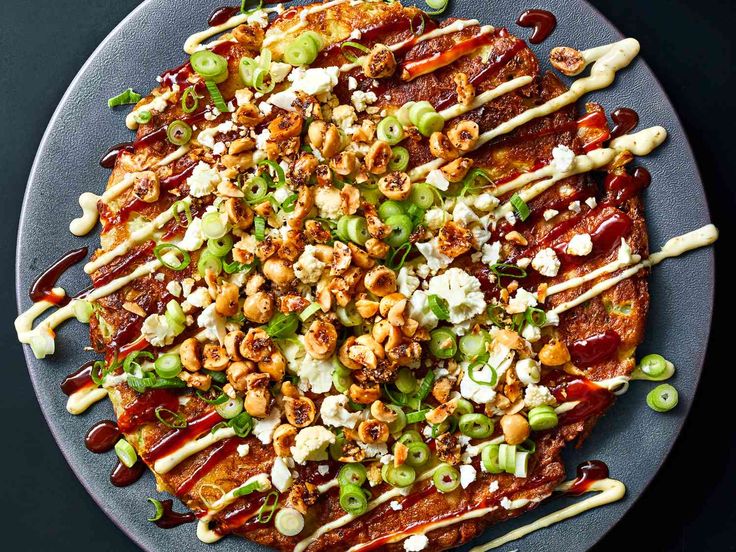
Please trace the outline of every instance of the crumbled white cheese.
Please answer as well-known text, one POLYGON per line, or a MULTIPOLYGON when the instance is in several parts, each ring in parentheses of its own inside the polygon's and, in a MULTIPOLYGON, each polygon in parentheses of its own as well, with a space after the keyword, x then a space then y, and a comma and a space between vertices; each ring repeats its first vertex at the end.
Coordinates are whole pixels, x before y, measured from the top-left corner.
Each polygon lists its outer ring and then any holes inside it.
POLYGON ((577 234, 571 238, 566 248, 566 252, 571 255, 580 256, 585 256, 591 253, 593 249, 593 243, 590 234, 586 233, 577 234))
POLYGON ((430 184, 439 190, 443 191, 447 191, 449 187, 449 181, 441 170, 436 169, 429 172, 425 179, 426 183, 430 184))
POLYGON ((318 187, 314 196, 314 202, 319 211, 321 217, 331 219, 338 219, 342 214, 342 201, 340 192, 337 188, 331 187, 318 187))
POLYGON ((273 485, 279 492, 284 492, 293 485, 293 478, 291 473, 283 458, 276 456, 270 474, 273 485))
POLYGON ((265 116, 267 116, 271 114, 273 107, 272 105, 264 101, 263 101, 258 104, 258 108, 261 113, 265 116))
POLYGON ((356 112, 362 112, 367 110, 367 106, 377 101, 377 97, 375 93, 371 91, 365 92, 360 90, 356 90, 352 92, 351 98, 351 102, 355 108, 356 112))
MULTIPOLYGON (((463 398, 467 399, 477 404, 485 404, 491 401, 495 397, 496 393, 495 389, 489 385, 479 384, 470 377, 467 370, 469 363, 464 363, 465 372, 460 382, 460 392, 463 398)), ((493 373, 491 368, 488 364, 478 369, 474 369, 473 376, 476 380, 484 382, 492 381, 493 373)))
POLYGON ((317 466, 317 470, 320 475, 326 475, 329 473, 330 469, 329 465, 323 464, 321 464, 317 466))
POLYGON ((310 390, 314 393, 325 393, 329 392, 332 386, 332 374, 334 370, 334 366, 331 359, 323 360, 314 359, 307 353, 299 364, 297 370, 297 375, 300 377, 298 386, 300 390, 305 392, 310 390))
POLYGON ((389 503, 390 508, 394 511, 399 511, 403 509, 403 505, 399 502, 395 500, 394 500, 389 503))
POLYGON ((290 81, 294 77, 291 89, 295 91, 301 91, 312 96, 329 92, 337 85, 338 80, 339 68, 335 66, 323 68, 310 68, 304 71, 293 71, 289 77, 290 81))
POLYGON ((225 326, 226 320, 216 312, 216 304, 211 304, 203 310, 197 319, 197 325, 204 330, 203 335, 205 339, 212 341, 216 340, 223 344, 227 331, 225 326))
POLYGON ((490 265, 498 263, 500 260, 501 242, 497 241, 490 244, 484 244, 481 249, 482 253, 482 259, 483 264, 490 265))
POLYGON ((455 207, 452 214, 454 222, 463 224, 468 227, 475 224, 480 224, 480 220, 477 214, 472 211, 464 202, 458 202, 455 207))
POLYGON ((568 210, 569 210, 575 213, 580 213, 581 211, 581 205, 579 200, 578 200, 571 202, 568 206, 568 210))
POLYGON ((520 267, 526 269, 529 265, 531 263, 531 259, 530 259, 526 257, 522 257, 517 260, 515 264, 520 267))
POLYGON ((327 460, 327 454, 325 450, 328 445, 335 442, 335 435, 324 426, 317 425, 304 428, 300 430, 295 439, 295 444, 291 448, 292 456, 297 463, 302 464, 308 460, 327 460))
POLYGON ((451 263, 453 259, 439 251, 437 243, 437 239, 436 237, 429 241, 421 243, 416 243, 417 250, 424 256, 427 262, 427 265, 432 272, 436 272, 446 267, 451 263))
POLYGON ((424 219, 425 223, 430 230, 437 230, 441 228, 444 224, 447 218, 447 216, 444 210, 440 208, 432 208, 425 212, 424 219))
POLYGON ((591 196, 592 197, 588 197, 585 201, 586 205, 592 209, 593 209, 597 206, 597 202, 596 198, 591 196))
POLYGON ((354 29, 349 36, 350 41, 351 40, 360 40, 362 36, 362 33, 360 29, 354 29))
POLYGON ((409 315, 413 320, 417 321, 420 326, 430 330, 435 328, 439 321, 437 317, 432 311, 428 303, 428 296, 426 292, 421 290, 416 290, 411 296, 409 302, 409 315))
POLYGON ((358 84, 356 79, 354 77, 350 76, 348 78, 348 90, 352 91, 357 89, 358 84))
POLYGON ((486 212, 491 211, 499 205, 500 201, 494 196, 489 193, 482 193, 475 198, 474 203, 474 207, 479 210, 486 212))
POLYGON ((346 407, 348 403, 348 397, 344 395, 331 395, 324 398, 320 408, 320 413, 323 423, 328 426, 354 428, 360 420, 360 412, 349 412, 346 407))
POLYGON ((224 142, 218 142, 213 145, 212 151, 213 155, 221 156, 226 150, 226 146, 224 142))
POLYGON ((546 386, 538 385, 532 383, 525 389, 524 402, 528 408, 532 408, 544 405, 551 405, 556 403, 555 398, 546 386))
POLYGON ((486 304, 479 280, 461 269, 452 267, 442 274, 434 277, 429 282, 428 294, 434 294, 448 302, 449 321, 454 324, 459 324, 485 311, 486 304))
POLYGON ((503 497, 503 498, 500 503, 503 508, 507 510, 511 509, 512 505, 512 504, 511 500, 507 497, 503 497))
POLYGON ((222 180, 218 171, 211 167, 206 163, 200 161, 194 169, 187 181, 190 189, 190 195, 199 198, 213 193, 217 185, 222 180))
POLYGON ((575 163, 575 153, 568 147, 563 145, 559 145, 552 149, 552 158, 551 164, 555 171, 564 173, 572 169, 575 163))
POLYGON ((366 457, 371 458, 381 457, 388 454, 388 449, 386 443, 379 443, 373 444, 365 443, 358 441, 357 443, 365 453, 366 457))
POLYGON ((543 216, 546 221, 550 220, 559 214, 559 211, 552 209, 547 209, 543 212, 543 216))
POLYGON ((477 472, 475 468, 471 465, 467 464, 468 465, 462 465, 459 467, 460 475, 460 483, 462 488, 465 489, 476 480, 477 476, 477 472))
POLYGON ((246 443, 244 443, 237 446, 236 450, 237 452, 240 457, 244 457, 248 455, 250 451, 250 445, 246 443))
POLYGON ((499 488, 500 486, 498 481, 497 480, 493 480, 489 486, 489 490, 491 493, 496 492, 499 488))
POLYGON ((260 134, 256 135, 256 148, 259 150, 265 150, 267 143, 271 136, 270 130, 268 128, 264 128, 260 134))
POLYGON ((394 459, 394 455, 390 454, 386 454, 380 458, 379 462, 386 465, 392 463, 394 459))
POLYGON ((509 314, 514 314, 523 313, 530 307, 534 307, 538 304, 536 296, 523 288, 519 288, 509 302, 508 308, 506 309, 509 314))
POLYGON ((560 268, 561 264, 554 250, 548 247, 541 250, 536 254, 531 263, 532 267, 539 272, 542 276, 552 277, 556 276, 560 268))
POLYGON ((332 120, 336 125, 344 130, 348 129, 354 125, 357 121, 357 115, 355 109, 349 105, 343 104, 334 108, 332 114, 332 120))
POLYGON ((201 227, 202 222, 200 218, 194 218, 187 228, 183 238, 176 244, 182 249, 188 251, 196 251, 202 247, 205 239, 201 227))
POLYGON ((404 550, 407 552, 419 552, 427 548, 429 541, 428 537, 426 535, 418 534, 408 537, 404 542, 404 550))
POLYGON ((635 259, 636 256, 632 255, 632 251, 630 247, 625 240, 621 237, 621 244, 618 253, 617 257, 617 261, 623 265, 631 264, 639 261, 635 259))
POLYGON ((314 254, 317 250, 315 246, 308 244, 299 258, 293 267, 296 277, 305 284, 316 284, 319 280, 325 267, 325 263, 316 258, 314 254))
POLYGON ((272 94, 267 100, 268 103, 275 106, 288 111, 295 111, 293 104, 296 99, 296 94, 292 90, 288 89, 283 91, 272 94))
POLYGON ((278 83, 284 81, 289 74, 292 68, 291 64, 273 61, 272 60, 269 70, 270 75, 273 82, 278 83))
POLYGON ((208 288, 204 287, 200 287, 195 290, 188 295, 187 301, 193 306, 199 308, 204 308, 208 306, 212 303, 212 299, 209 292, 208 288))
POLYGON ((553 311, 551 310, 546 312, 546 322, 543 326, 558 326, 559 324, 559 315, 553 311))
POLYGON ((252 12, 247 16, 246 23, 249 25, 255 25, 259 26, 263 28, 267 27, 269 23, 268 14, 267 10, 259 9, 252 12))
POLYGON ((166 290, 172 295, 176 297, 180 297, 182 293, 182 287, 180 283, 176 280, 170 280, 166 286, 166 290))
POLYGON ((273 434, 276 428, 281 422, 281 411, 275 407, 271 409, 271 410, 268 416, 262 419, 255 419, 253 430, 253 435, 263 444, 270 444, 272 441, 273 434))
POLYGON ((525 339, 531 343, 535 343, 541 339, 541 330, 539 327, 529 324, 525 324, 522 330, 520 335, 525 339))
POLYGON ((141 328, 141 334, 148 343, 155 347, 162 347, 172 343, 176 334, 175 329, 169 322, 165 315, 153 314, 145 319, 141 328))
POLYGON ((413 269, 407 266, 403 266, 399 271, 397 278, 397 291, 406 297, 410 297, 414 291, 418 289, 420 282, 419 278, 417 278, 413 269))
POLYGON ((504 216, 505 220, 513 227, 516 223, 516 218, 513 212, 509 211, 504 216))

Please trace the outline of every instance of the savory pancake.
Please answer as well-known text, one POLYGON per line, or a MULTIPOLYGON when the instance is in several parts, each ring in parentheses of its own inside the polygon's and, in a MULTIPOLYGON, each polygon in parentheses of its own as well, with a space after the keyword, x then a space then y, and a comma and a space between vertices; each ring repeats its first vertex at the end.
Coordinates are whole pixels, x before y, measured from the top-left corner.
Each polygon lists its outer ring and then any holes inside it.
POLYGON ((135 141, 119 150, 106 192, 97 200, 102 244, 86 267, 95 289, 71 305, 88 313, 92 347, 106 358, 92 368, 92 379, 108 392, 125 439, 118 454, 144 460, 162 490, 176 496, 199 517, 197 535, 207 543, 233 533, 280 550, 445 550, 469 541, 489 525, 529 511, 555 491, 566 476, 561 456, 566 444, 586 437, 635 368, 634 351, 642 340, 649 300, 646 277, 649 253, 641 190, 649 184, 646 171, 626 172, 635 155, 646 155, 665 140, 660 126, 631 135, 612 136, 602 107, 590 102, 580 114, 575 103, 584 93, 606 87, 639 51, 633 40, 553 57, 553 64, 570 76, 591 65, 591 73, 568 89, 554 73, 544 72, 528 46, 505 30, 462 18, 436 22, 416 8, 393 2, 335 0, 301 7, 239 14, 186 42, 190 61, 161 75, 158 86, 125 119, 137 131, 135 141))

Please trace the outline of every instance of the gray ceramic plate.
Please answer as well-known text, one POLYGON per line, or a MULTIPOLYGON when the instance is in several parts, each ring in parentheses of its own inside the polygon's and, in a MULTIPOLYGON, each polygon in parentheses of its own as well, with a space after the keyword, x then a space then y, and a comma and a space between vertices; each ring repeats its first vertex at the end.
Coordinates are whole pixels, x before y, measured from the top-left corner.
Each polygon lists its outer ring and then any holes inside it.
MULTIPOLYGON (((106 99, 129 86, 144 92, 155 85, 154 76, 183 62, 182 42, 192 32, 206 27, 206 19, 213 9, 229 2, 220 0, 148 0, 130 14, 97 49, 69 87, 44 135, 28 183, 18 237, 17 296, 20 309, 29 307, 27 291, 34 277, 64 252, 87 244, 94 251, 98 237, 76 238, 67 231, 68 222, 79 214, 76 198, 82 191, 102 191, 110 173, 98 165, 99 156, 109 145, 131 139, 124 125, 124 112, 107 110, 106 99)), ((583 551, 594 545, 625 514, 660 468, 683 424, 699 380, 709 333, 714 291, 714 256, 708 248, 658 266, 650 280, 652 300, 646 339, 640 352, 664 352, 679 368, 674 383, 680 391, 680 407, 666 415, 656 414, 645 406, 645 393, 654 385, 637 382, 604 418, 583 448, 568 452, 567 463, 571 475, 579 462, 597 457, 609 465, 612 476, 625 482, 629 490, 625 499, 529 536, 505 549, 583 551)), ((203 550, 212 548, 197 541, 192 524, 164 532, 147 521, 145 497, 157 495, 151 474, 126 489, 112 487, 107 478, 114 462, 113 453, 96 456, 85 450, 82 437, 94 421, 113 415, 108 404, 98 404, 80 418, 69 415, 58 383, 90 357, 81 350, 88 341, 86 327, 71 321, 59 331, 56 356, 44 361, 35 360, 26 347, 28 367, 42 410, 60 447, 78 478, 108 515, 144 549, 160 551, 203 550)), ((674 109, 653 74, 641 58, 620 73, 613 87, 590 96, 610 111, 621 105, 636 109, 641 115, 640 128, 661 124, 671 133, 667 143, 642 162, 653 174, 653 183, 645 196, 652 249, 659 247, 666 239, 710 222, 703 188, 693 156, 674 109)), ((510 0, 486 2, 455 0, 447 15, 471 18, 506 27, 523 38, 530 32, 513 24, 523 8, 547 8, 558 16, 558 28, 544 44, 533 48, 544 61, 550 47, 562 44, 585 48, 622 38, 606 19, 583 0, 538 0, 529 6, 510 0)), ((549 502, 523 518, 489 530, 482 539, 487 540, 560 507, 560 501, 549 502)), ((60 283, 72 294, 89 285, 80 265, 69 271, 60 283)), ((226 539, 213 546, 219 550, 257 550, 258 546, 237 539, 226 539)))

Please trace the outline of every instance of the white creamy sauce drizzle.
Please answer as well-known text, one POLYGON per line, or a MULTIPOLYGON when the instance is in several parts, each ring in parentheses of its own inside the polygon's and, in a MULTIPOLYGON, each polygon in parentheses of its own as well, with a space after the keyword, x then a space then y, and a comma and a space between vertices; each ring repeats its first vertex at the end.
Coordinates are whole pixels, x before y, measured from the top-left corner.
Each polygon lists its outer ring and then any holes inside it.
POLYGON ((228 427, 217 429, 214 433, 211 432, 200 438, 183 444, 180 448, 170 454, 159 459, 154 464, 154 470, 161 475, 166 474, 184 460, 218 442, 236 436, 235 429, 228 427))
MULTIPOLYGON (((331 531, 346 525, 361 516, 356 516, 347 514, 323 525, 313 533, 295 545, 294 552, 302 552, 315 541, 323 535, 331 531)), ((367 512, 371 511, 377 507, 396 497, 405 495, 406 489, 393 488, 377 497, 368 503, 367 512)), ((417 478, 414 484, 431 478, 437 468, 436 467, 429 470, 417 478)))
MULTIPOLYGON (((593 298, 616 285, 620 282, 637 274, 640 270, 654 266, 667 259, 681 255, 692 250, 710 245, 715 242, 718 237, 718 231, 714 225, 709 224, 696 230, 668 240, 659 252, 653 254, 647 259, 639 262, 623 271, 617 275, 597 283, 588 290, 572 300, 562 303, 551 311, 560 314, 593 298)), ((587 280, 582 277, 570 279, 580 285, 587 280)))
MULTIPOLYGON (((435 29, 418 37, 411 37, 403 41, 387 46, 391 51, 395 52, 411 44, 416 44, 442 36, 461 31, 466 28, 480 25, 479 21, 475 19, 469 20, 458 20, 451 24, 444 27, 435 29)), ((355 62, 343 64, 340 68, 340 72, 346 72, 361 66, 364 62, 367 56, 362 56, 357 58, 355 62)), ((494 31, 494 27, 487 25, 482 27, 476 36, 488 34, 494 31)))
POLYGON ((69 396, 67 400, 66 408, 69 413, 73 415, 79 415, 83 413, 94 404, 108 396, 108 392, 107 389, 92 386, 88 386, 76 391, 69 396))
MULTIPOLYGON (((612 479, 605 479, 593 482, 587 492, 599 492, 600 494, 587 498, 575 504, 568 506, 508 533, 483 545, 472 548, 469 552, 485 552, 521 538, 529 534, 583 513, 589 510, 615 502, 623 498, 626 488, 622 482, 612 479)), ((572 482, 566 482, 558 487, 557 491, 564 492, 572 486, 572 482)))
POLYGON ((494 88, 477 95, 472 103, 468 105, 458 103, 439 112, 445 121, 455 118, 476 109, 497 98, 524 86, 532 82, 533 78, 529 76, 521 76, 506 82, 494 88))
MULTIPOLYGON (((602 89, 610 85, 613 81, 617 72, 630 64, 639 52, 639 42, 632 38, 628 38, 621 41, 589 50, 584 53, 585 60, 596 61, 591 68, 590 76, 578 80, 573 83, 568 91, 538 106, 525 111, 494 128, 481 134, 475 148, 477 149, 497 137, 510 132, 534 119, 548 115, 562 108, 575 102, 584 95, 589 92, 602 89)), ((412 169, 409 174, 412 180, 419 180, 432 170, 439 168, 444 164, 444 160, 438 159, 412 169)))
MULTIPOLYGON (((498 196, 520 188, 536 180, 549 176, 550 177, 542 180, 519 192, 519 196, 527 203, 561 180, 571 176, 586 173, 604 167, 614 160, 617 155, 624 151, 629 151, 635 155, 640 156, 646 156, 663 143, 668 133, 663 127, 655 126, 631 135, 626 135, 611 142, 608 148, 595 149, 583 155, 576 156, 571 168, 566 171, 560 171, 555 168, 552 163, 529 173, 525 173, 493 190, 493 195, 498 196)), ((513 206, 509 200, 494 211, 494 216, 498 219, 513 211, 513 206)))

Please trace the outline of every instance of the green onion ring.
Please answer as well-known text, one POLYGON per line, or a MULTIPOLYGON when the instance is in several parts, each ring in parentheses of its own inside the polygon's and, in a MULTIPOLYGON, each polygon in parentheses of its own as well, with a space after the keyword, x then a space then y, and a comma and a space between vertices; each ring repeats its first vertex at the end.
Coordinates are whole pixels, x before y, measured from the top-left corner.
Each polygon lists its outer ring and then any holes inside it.
POLYGON ((207 392, 202 391, 198 389, 195 391, 198 397, 208 404, 213 405, 219 405, 225 403, 229 397, 223 392, 222 388, 218 385, 213 384, 207 392), (215 391, 219 391, 219 394, 213 399, 209 398, 209 396, 213 390, 215 391))
POLYGON ((343 55, 350 63, 357 63, 359 58, 354 54, 347 49, 352 48, 366 54, 370 53, 370 49, 363 45, 359 43, 351 41, 347 41, 342 43, 340 47, 343 55))
POLYGON ((489 267, 492 272, 498 277, 521 278, 525 278, 527 274, 526 270, 516 265, 504 263, 495 263, 489 267))
POLYGON ((448 302, 444 299, 434 294, 430 294, 428 297, 428 303, 431 310, 434 314, 439 320, 448 320, 450 315, 448 302))
POLYGON ((155 409, 155 414, 158 420, 167 427, 174 429, 182 429, 187 427, 188 423, 185 417, 181 413, 173 411, 164 407, 160 406, 155 409), (164 416, 168 418, 166 420, 164 416))
POLYGON ((182 146, 186 144, 191 140, 192 132, 191 126, 182 120, 175 120, 168 124, 167 129, 167 138, 173 145, 182 146))
POLYGON ((656 387, 647 394, 646 400, 647 404, 651 409, 661 413, 669 411, 676 407, 679 401, 679 395, 677 391, 672 385, 666 384, 661 384, 656 387))
POLYGON ((190 86, 182 93, 181 103, 182 111, 188 114, 192 113, 198 108, 200 95, 198 95, 194 86, 190 86), (190 98, 193 100, 192 103, 189 102, 190 98))
POLYGON ((147 520, 150 522, 154 522, 159 520, 163 517, 164 513, 164 509, 162 504, 159 500, 152 498, 146 498, 155 508, 154 515, 147 520))
POLYGON ((273 491, 267 495, 263 504, 259 510, 256 518, 258 522, 264 524, 270 522, 277 507, 279 499, 279 492, 273 491))
POLYGON ((225 102, 221 93, 215 82, 211 80, 206 80, 205 83, 207 89, 211 97, 216 108, 222 113, 226 113, 230 111, 226 103, 225 102))
POLYGON ((163 243, 158 245, 154 249, 154 254, 156 257, 165 267, 175 271, 180 271, 185 269, 190 264, 191 258, 188 252, 176 245, 171 243, 163 243), (182 260, 177 266, 169 263, 163 259, 164 254, 169 250, 173 250, 182 256, 182 260))
POLYGON ((191 224, 192 220, 193 220, 189 202, 184 200, 179 200, 174 203, 171 208, 173 216, 177 217, 183 210, 185 215, 187 222, 184 226, 187 227, 191 224))

